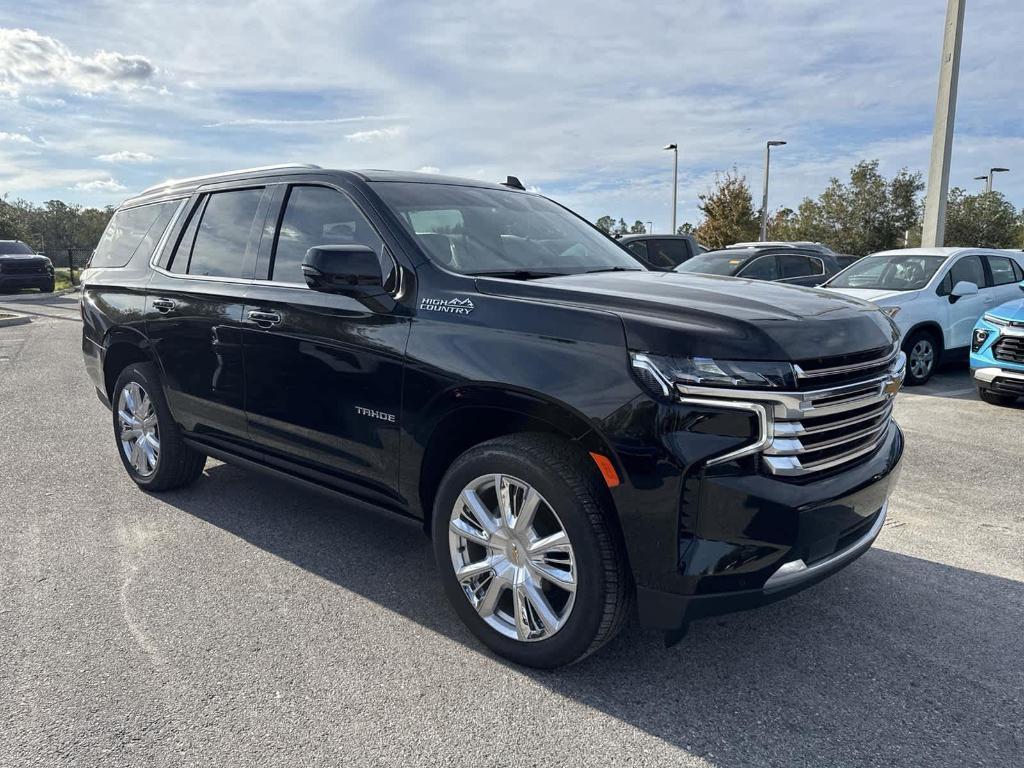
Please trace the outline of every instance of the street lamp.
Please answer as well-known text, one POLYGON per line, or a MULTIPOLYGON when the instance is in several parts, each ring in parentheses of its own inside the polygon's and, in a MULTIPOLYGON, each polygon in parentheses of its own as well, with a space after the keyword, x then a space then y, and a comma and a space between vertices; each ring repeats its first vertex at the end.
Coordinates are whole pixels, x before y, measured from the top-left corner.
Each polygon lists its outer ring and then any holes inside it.
POLYGON ((770 151, 773 146, 782 146, 788 142, 781 140, 768 140, 766 144, 765 165, 762 208, 761 211, 760 242, 767 241, 768 196, 770 161, 770 151))
POLYGON ((988 175, 980 175, 982 176, 978 176, 974 177, 974 180, 979 181, 987 182, 989 178, 988 175))
POLYGON ((994 167, 990 169, 987 178, 986 193, 992 192, 993 178, 993 174, 1000 172, 1009 172, 1010 169, 1001 167, 994 167))
POLYGON ((674 166, 672 196, 672 223, 671 234, 676 234, 677 191, 678 173, 678 145, 675 143, 664 146, 663 150, 672 150, 674 153, 674 166))
POLYGON ((653 234, 653 221, 648 221, 646 222, 647 226, 647 233, 649 234, 653 234))

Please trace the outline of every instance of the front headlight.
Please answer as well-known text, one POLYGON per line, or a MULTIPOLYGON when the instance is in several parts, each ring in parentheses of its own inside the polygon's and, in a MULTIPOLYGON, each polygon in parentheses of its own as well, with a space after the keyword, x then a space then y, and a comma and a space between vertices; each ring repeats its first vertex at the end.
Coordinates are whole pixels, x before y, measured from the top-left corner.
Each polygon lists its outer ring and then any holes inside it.
POLYGON ((977 353, 981 348, 990 335, 989 330, 977 328, 973 332, 971 348, 972 352, 977 353))
POLYGON ((1001 326, 1007 325, 1007 321, 1003 319, 994 316, 987 313, 983 315, 983 320, 994 325, 1001 326))
POLYGON ((901 310, 901 307, 897 306, 889 306, 885 307, 880 307, 881 310, 891 318, 895 318, 901 310))
POLYGON ((637 379, 649 389, 667 396, 675 385, 732 388, 769 389, 794 389, 796 385, 795 371, 791 363, 771 361, 738 361, 718 360, 706 357, 683 357, 665 356, 631 352, 631 361, 637 379))

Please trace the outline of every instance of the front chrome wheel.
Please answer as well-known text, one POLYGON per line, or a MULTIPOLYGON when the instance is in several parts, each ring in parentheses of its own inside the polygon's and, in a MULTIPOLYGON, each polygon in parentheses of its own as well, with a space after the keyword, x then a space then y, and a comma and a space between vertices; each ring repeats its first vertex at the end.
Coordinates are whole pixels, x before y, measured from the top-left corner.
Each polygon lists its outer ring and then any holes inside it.
POLYGON ((576 562, 569 536, 554 510, 536 490, 524 481, 501 473, 477 477, 462 490, 452 510, 449 522, 449 550, 456 577, 466 598, 484 621, 501 635, 522 641, 535 641, 549 638, 564 626, 573 608, 577 584, 576 562))
POLYGON ((928 338, 920 338, 912 347, 910 351, 908 362, 909 367, 912 374, 915 378, 920 379, 927 377, 931 371, 935 361, 935 348, 933 343, 928 338))
POLYGON ((119 439, 123 453, 128 462, 141 477, 148 477, 156 471, 159 459, 160 449, 158 419, 152 400, 143 387, 135 381, 128 381, 121 390, 118 399, 118 422, 120 426, 119 439))

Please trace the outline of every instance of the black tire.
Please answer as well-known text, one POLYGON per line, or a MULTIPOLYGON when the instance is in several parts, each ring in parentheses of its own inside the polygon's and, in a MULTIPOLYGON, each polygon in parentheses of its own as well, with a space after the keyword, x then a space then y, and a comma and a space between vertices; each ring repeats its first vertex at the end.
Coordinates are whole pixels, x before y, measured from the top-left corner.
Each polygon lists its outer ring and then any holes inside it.
POLYGON ((205 465, 206 456, 192 449, 183 442, 180 428, 173 419, 165 398, 157 369, 152 363, 134 363, 129 365, 120 373, 114 386, 111 398, 115 445, 121 461, 132 480, 146 491, 159 492, 185 486, 195 481, 201 474, 205 465), (121 442, 121 418, 119 408, 122 392, 132 383, 138 385, 149 398, 156 417, 156 433, 160 443, 154 467, 147 473, 142 472, 132 464, 121 442))
POLYGON ((994 393, 985 388, 979 387, 978 389, 979 397, 985 402, 993 405, 1005 407, 1012 406, 1016 401, 1018 397, 1011 395, 1005 395, 994 393))
POLYGON ((941 342, 933 331, 922 329, 909 334, 902 347, 907 356, 907 362, 905 384, 909 386, 924 385, 931 377, 941 362, 941 342), (914 364, 920 355, 927 355, 927 350, 930 350, 930 364, 926 366, 914 364))
POLYGON ((40 287, 40 293, 53 293, 55 288, 55 283, 52 279, 48 284, 40 287))
POLYGON ((607 489, 590 457, 580 447, 552 435, 525 433, 489 440, 465 452, 455 460, 441 482, 434 504, 432 530, 434 550, 445 592, 460 618, 477 637, 494 652, 517 663, 536 668, 553 668, 577 662, 601 647, 619 632, 630 612, 633 598, 633 585, 607 489), (463 489, 479 477, 500 472, 534 487, 555 513, 571 544, 575 560, 577 580, 573 604, 563 625, 548 638, 525 641, 503 635, 484 620, 470 602, 457 579, 449 545, 449 526, 455 505, 463 489))

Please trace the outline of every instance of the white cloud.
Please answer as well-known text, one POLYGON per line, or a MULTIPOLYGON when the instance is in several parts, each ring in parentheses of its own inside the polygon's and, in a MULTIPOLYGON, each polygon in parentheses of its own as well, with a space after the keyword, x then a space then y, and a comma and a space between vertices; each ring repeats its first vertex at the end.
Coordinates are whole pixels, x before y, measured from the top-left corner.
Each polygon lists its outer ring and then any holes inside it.
POLYGON ((416 172, 420 173, 429 174, 440 174, 440 168, 433 166, 426 165, 418 168, 416 172))
POLYGON ((262 126, 275 127, 311 126, 339 124, 380 120, 394 120, 397 116, 381 116, 363 115, 358 116, 311 119, 261 118, 244 118, 221 121, 204 125, 205 128, 262 126))
POLYGON ((76 55, 60 41, 29 29, 0 28, 0 94, 17 96, 24 90, 36 88, 63 88, 73 92, 90 94, 116 89, 129 90, 147 85, 154 77, 155 69, 152 63, 143 56, 100 50, 89 56, 76 55))
POLYGON ((26 134, 0 131, 0 142, 16 143, 21 144, 34 144, 33 140, 26 134))
POLYGON ((353 142, 362 143, 374 142, 374 141, 391 139, 399 137, 405 133, 405 128, 401 126, 390 126, 378 129, 371 129, 360 131, 345 135, 346 139, 353 142))
POLYGON ((77 191, 90 192, 102 192, 106 193, 121 192, 126 190, 125 186, 111 177, 78 182, 71 188, 77 191))
POLYGON ((155 158, 150 154, 145 152, 123 151, 118 151, 113 153, 97 155, 94 159, 104 162, 119 163, 151 163, 155 158))

